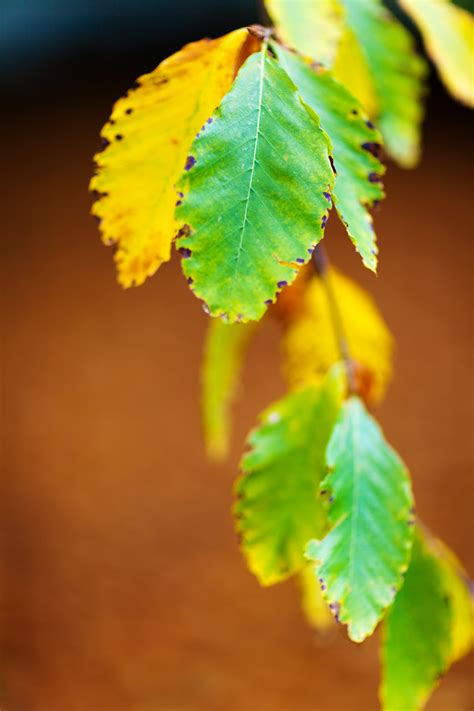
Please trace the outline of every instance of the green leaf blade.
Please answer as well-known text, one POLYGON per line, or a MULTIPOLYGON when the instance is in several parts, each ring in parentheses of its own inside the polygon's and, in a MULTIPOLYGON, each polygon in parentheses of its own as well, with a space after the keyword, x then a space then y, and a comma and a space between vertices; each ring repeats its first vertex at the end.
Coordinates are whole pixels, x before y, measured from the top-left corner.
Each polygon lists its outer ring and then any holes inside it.
POLYGON ((311 386, 291 394, 267 410, 261 418, 261 425, 250 435, 249 442, 251 449, 242 459, 242 476, 236 483, 237 501, 234 508, 238 531, 242 537, 242 549, 250 569, 257 577, 262 585, 270 585, 287 578, 307 565, 304 555, 304 548, 309 539, 324 532, 326 524, 325 515, 318 492, 318 486, 325 473, 325 449, 342 402, 344 384, 340 370, 331 371, 321 387, 311 386))
POLYGON ((360 642, 371 634, 386 609, 393 601, 397 589, 401 586, 403 573, 408 566, 413 536, 409 518, 413 502, 408 472, 398 456, 385 441, 379 427, 366 411, 361 401, 352 396, 343 406, 327 450, 327 462, 330 472, 320 487, 330 494, 328 516, 332 528, 321 541, 312 541, 307 547, 307 556, 317 562, 317 570, 325 590, 325 597, 332 607, 340 621, 348 625, 348 634, 353 641, 360 642))
POLYGON ((357 38, 368 66, 374 85, 378 104, 377 123, 383 135, 387 152, 403 167, 413 167, 419 160, 421 123, 423 116, 422 98, 425 91, 424 80, 427 73, 427 64, 415 51, 414 41, 409 32, 389 13, 380 0, 365 0, 361 2, 342 0, 346 13, 346 22, 357 38))
POLYGON ((448 664, 451 616, 450 605, 443 582, 442 572, 436 559, 430 551, 418 532, 414 542, 412 559, 404 583, 387 615, 384 625, 384 635, 382 651, 383 677, 380 694, 384 711, 399 709, 406 711, 420 711, 448 664))
POLYGON ((313 112, 302 103, 292 82, 275 60, 263 49, 249 58, 242 67, 232 88, 192 147, 192 159, 181 184, 185 197, 176 214, 188 235, 178 240, 177 245, 184 255, 183 270, 197 296, 205 301, 211 315, 226 315, 231 322, 258 320, 282 288, 293 281, 300 266, 308 261, 312 250, 322 238, 329 204, 323 193, 332 190, 334 178, 329 160, 329 143, 313 112))
POLYGON ((282 64, 297 87, 303 99, 320 117, 321 125, 331 140, 336 171, 336 181, 333 193, 336 209, 342 222, 346 227, 349 236, 367 268, 376 271, 377 261, 377 246, 372 217, 367 209, 385 197, 380 178, 385 170, 377 156, 382 140, 381 134, 364 118, 362 107, 346 88, 324 69, 314 69, 301 57, 276 45, 275 50, 282 64))

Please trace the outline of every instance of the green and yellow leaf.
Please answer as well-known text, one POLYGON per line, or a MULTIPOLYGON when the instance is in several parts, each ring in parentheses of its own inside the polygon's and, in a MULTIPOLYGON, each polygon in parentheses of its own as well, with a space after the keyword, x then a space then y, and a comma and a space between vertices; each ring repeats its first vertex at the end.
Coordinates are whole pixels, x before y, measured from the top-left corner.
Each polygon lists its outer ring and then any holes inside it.
POLYGON ((98 168, 90 186, 98 198, 93 207, 93 214, 99 219, 103 242, 117 245, 115 256, 119 282, 125 287, 141 284, 169 259, 172 241, 176 232, 174 213, 178 197, 175 185, 183 170, 190 146, 197 133, 230 88, 240 65, 248 54, 256 48, 256 42, 244 28, 215 40, 203 40, 188 45, 161 63, 154 71, 139 78, 137 86, 115 104, 110 120, 104 127, 101 134, 106 148, 94 157, 98 168))
POLYGON ((332 613, 323 597, 321 589, 321 585, 317 577, 314 564, 310 563, 304 566, 298 575, 298 585, 300 590, 301 606, 306 619, 309 625, 315 630, 321 633, 325 633, 334 626, 334 618, 332 613))
POLYGON ((367 209, 385 196, 380 181, 385 170, 377 156, 382 140, 380 133, 367 122, 359 103, 343 85, 334 79, 331 73, 323 68, 313 68, 302 57, 275 44, 274 49, 281 63, 297 87, 302 98, 319 116, 322 128, 328 135, 331 141, 336 172, 336 181, 333 193, 336 210, 365 266, 376 272, 377 258, 377 247, 372 217, 367 209))
POLYGON ((449 664, 451 612, 449 598, 446 594, 442 571, 438 562, 418 531, 414 542, 411 562, 403 585, 386 617, 382 645, 382 664, 383 670, 380 697, 384 711, 420 711, 449 664))
POLYGON ((265 47, 245 62, 232 87, 213 116, 211 122, 193 144, 187 172, 181 184, 185 197, 178 213, 183 237, 177 242, 184 259, 183 270, 197 296, 204 300, 211 315, 226 315, 231 322, 258 320, 283 287, 294 280, 301 265, 307 262, 313 249, 322 238, 329 204, 323 193, 331 193, 334 177, 329 160, 329 143, 314 112, 301 101, 296 88, 285 72, 265 47))
POLYGON ((204 352, 202 375, 202 412, 206 445, 209 456, 214 459, 221 460, 227 455, 229 446, 230 424, 230 408, 234 400, 242 364, 247 346, 254 332, 256 324, 252 323, 244 324, 229 324, 217 319, 209 320, 204 352))
MULTIPOLYGON (((405 167, 413 167, 418 160, 420 149, 420 129, 423 116, 422 97, 424 92, 423 81, 427 71, 426 63, 421 57, 417 56, 413 39, 409 32, 393 17, 380 0, 343 0, 346 12, 347 25, 357 39, 371 79, 371 87, 364 90, 364 94, 374 89, 377 106, 374 116, 384 138, 385 148, 392 158, 405 167)), ((346 62, 338 65, 338 78, 356 93, 349 83, 353 71, 349 56, 346 62)), ((363 100, 363 95, 357 97, 363 100)))
POLYGON ((328 517, 331 529, 324 539, 311 541, 307 548, 307 557, 317 563, 318 576, 322 581, 323 594, 339 621, 347 625, 349 638, 359 643, 372 633, 385 611, 392 603, 396 592, 401 586, 404 572, 408 567, 413 537, 413 529, 410 519, 413 500, 408 471, 396 453, 386 442, 378 425, 365 409, 362 401, 353 396, 346 401, 342 408, 327 448, 326 461, 330 472, 321 484, 321 490, 328 498, 328 517))
POLYGON ((266 4, 281 37, 291 46, 317 61, 326 62, 329 68, 333 68, 336 76, 364 106, 370 117, 376 120, 384 138, 385 148, 392 158, 405 167, 411 167, 417 162, 420 150, 420 127, 423 116, 422 99, 427 68, 425 61, 416 55, 414 41, 410 34, 389 12, 380 0, 337 0, 313 2, 299 2, 266 0, 266 4))
POLYGON ((325 473, 325 449, 341 405, 345 383, 341 371, 337 369, 330 373, 321 386, 310 386, 287 396, 267 410, 261 417, 261 424, 249 437, 250 450, 243 458, 241 466, 243 474, 237 481, 235 490, 238 498, 234 508, 238 531, 241 536, 241 547, 250 568, 262 585, 271 585, 287 578, 305 567, 304 548, 309 539, 325 532, 326 521, 318 490, 319 484, 325 473))
POLYGON ((442 80, 448 89, 455 98, 471 107, 474 107, 474 17, 469 11, 459 7, 449 0, 400 0, 401 5, 417 24, 422 34, 427 51, 433 61, 436 65, 442 80))
MULTIPOLYGON (((351 356, 355 363, 355 373, 360 391, 368 402, 377 403, 383 397, 392 374, 393 339, 381 315, 369 294, 335 269, 330 269, 327 277, 341 316, 342 325, 351 356)), ((335 335, 326 289, 320 277, 313 277, 308 284, 300 307, 288 321, 283 338, 283 354, 284 374, 290 388, 300 387, 311 382, 320 382, 330 367, 341 358, 335 335)))
POLYGON ((308 57, 314 57, 323 63, 329 65, 333 62, 344 27, 344 11, 339 0, 326 0, 322 3, 309 0, 265 0, 266 8, 275 26, 278 36, 289 46, 298 48, 301 53, 308 57))

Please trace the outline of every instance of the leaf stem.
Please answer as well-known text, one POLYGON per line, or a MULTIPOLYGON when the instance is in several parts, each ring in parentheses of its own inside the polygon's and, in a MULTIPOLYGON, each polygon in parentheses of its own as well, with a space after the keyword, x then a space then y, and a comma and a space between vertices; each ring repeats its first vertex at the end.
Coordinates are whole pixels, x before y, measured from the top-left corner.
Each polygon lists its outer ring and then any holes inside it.
POLYGON ((316 272, 320 277, 324 287, 328 304, 330 316, 339 351, 345 367, 348 382, 348 386, 350 394, 354 394, 357 392, 353 362, 351 358, 346 335, 340 309, 333 289, 329 272, 329 261, 327 253, 323 246, 319 243, 313 253, 313 261, 316 272))

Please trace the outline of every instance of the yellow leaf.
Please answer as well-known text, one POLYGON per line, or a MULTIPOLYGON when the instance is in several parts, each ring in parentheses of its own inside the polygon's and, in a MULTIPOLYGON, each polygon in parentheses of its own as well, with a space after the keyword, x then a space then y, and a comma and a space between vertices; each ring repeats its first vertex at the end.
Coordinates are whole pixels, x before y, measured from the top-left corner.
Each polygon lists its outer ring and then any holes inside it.
POLYGON ((364 56, 360 45, 354 34, 350 29, 346 29, 340 41, 336 58, 333 67, 333 73, 336 78, 347 87, 349 87, 351 92, 361 103, 370 116, 376 116, 378 112, 378 103, 371 73, 364 56))
POLYGON ((314 563, 309 563, 298 573, 298 582, 301 598, 301 607, 308 623, 311 627, 321 633, 325 633, 335 625, 335 621, 332 613, 322 595, 319 581, 318 581, 314 563))
MULTIPOLYGON (((359 390, 368 402, 376 403, 383 397, 392 373, 393 339, 372 299, 365 291, 333 268, 328 275, 341 318, 350 355, 355 363, 355 375, 359 390)), ((341 358, 330 314, 326 290, 320 277, 313 277, 306 288, 301 307, 287 323, 283 341, 284 372, 290 388, 296 388, 312 382, 319 382, 331 366, 341 358)))
POLYGON ((324 0, 316 3, 312 0, 266 0, 265 5, 275 25, 279 37, 292 48, 296 48, 303 54, 330 66, 335 56, 343 28, 344 9, 338 0, 324 0))
POLYGON ((468 11, 455 5, 448 0, 401 0, 401 5, 417 24, 422 34, 427 51, 433 61, 437 66, 441 77, 446 86, 455 98, 469 106, 474 107, 474 16, 468 11))
POLYGON ((98 198, 91 211, 99 220, 104 243, 117 245, 116 258, 119 282, 125 287, 142 284, 164 262, 169 260, 171 247, 176 230, 174 214, 178 196, 175 185, 185 166, 189 148, 195 136, 229 90, 238 69, 246 57, 257 49, 257 40, 249 35, 246 29, 240 29, 216 40, 205 39, 188 45, 161 63, 154 71, 138 78, 138 86, 115 104, 110 120, 101 132, 106 148, 94 157, 98 167, 90 186, 98 198))
POLYGON ((206 339, 202 369, 202 412, 205 440, 208 454, 213 460, 223 460, 228 453, 230 430, 230 408, 235 398, 242 363, 247 346, 256 328, 256 322, 228 324, 218 319, 210 319, 206 339))
POLYGON ((428 535, 426 539, 442 570, 444 587, 451 603, 451 646, 450 663, 457 661, 467 654, 474 647, 474 611, 468 575, 459 560, 450 548, 439 539, 428 535))

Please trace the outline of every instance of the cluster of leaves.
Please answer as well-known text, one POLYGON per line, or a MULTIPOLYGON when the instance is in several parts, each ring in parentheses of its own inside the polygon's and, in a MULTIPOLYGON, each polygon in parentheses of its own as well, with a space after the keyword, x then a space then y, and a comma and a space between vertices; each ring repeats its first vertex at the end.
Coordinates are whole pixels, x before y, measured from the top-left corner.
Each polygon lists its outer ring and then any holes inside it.
MULTIPOLYGON (((235 395, 243 356, 259 321, 267 312, 281 321, 284 371, 290 393, 263 413, 259 426, 252 432, 236 486, 235 519, 247 565, 264 586, 296 576, 302 592, 302 604, 311 625, 324 629, 335 620, 344 624, 352 641, 363 642, 383 619, 381 700, 385 709, 419 710, 447 666, 467 652, 472 643, 470 596, 464 572, 455 557, 416 520, 409 473, 366 408, 381 400, 391 376, 393 340, 370 296, 335 269, 320 266, 316 275, 308 267, 323 237, 330 210, 334 207, 365 267, 376 272, 378 247, 369 209, 383 198, 381 147, 404 167, 418 160, 426 63, 414 50, 410 33, 376 0, 267 0, 266 6, 276 29, 240 29, 218 39, 191 43, 162 63, 116 104, 102 134, 105 149, 96 156, 97 170, 90 184, 97 197, 93 210, 107 244, 114 244, 119 281, 124 287, 141 284, 170 258, 173 241, 182 257, 182 268, 189 285, 211 317, 205 349, 203 376, 203 416, 209 454, 222 458, 227 452, 230 428, 229 410, 235 395)), ((402 7, 415 21, 447 87, 464 103, 474 104, 470 70, 473 24, 471 15, 446 0, 401 0, 402 7)))

